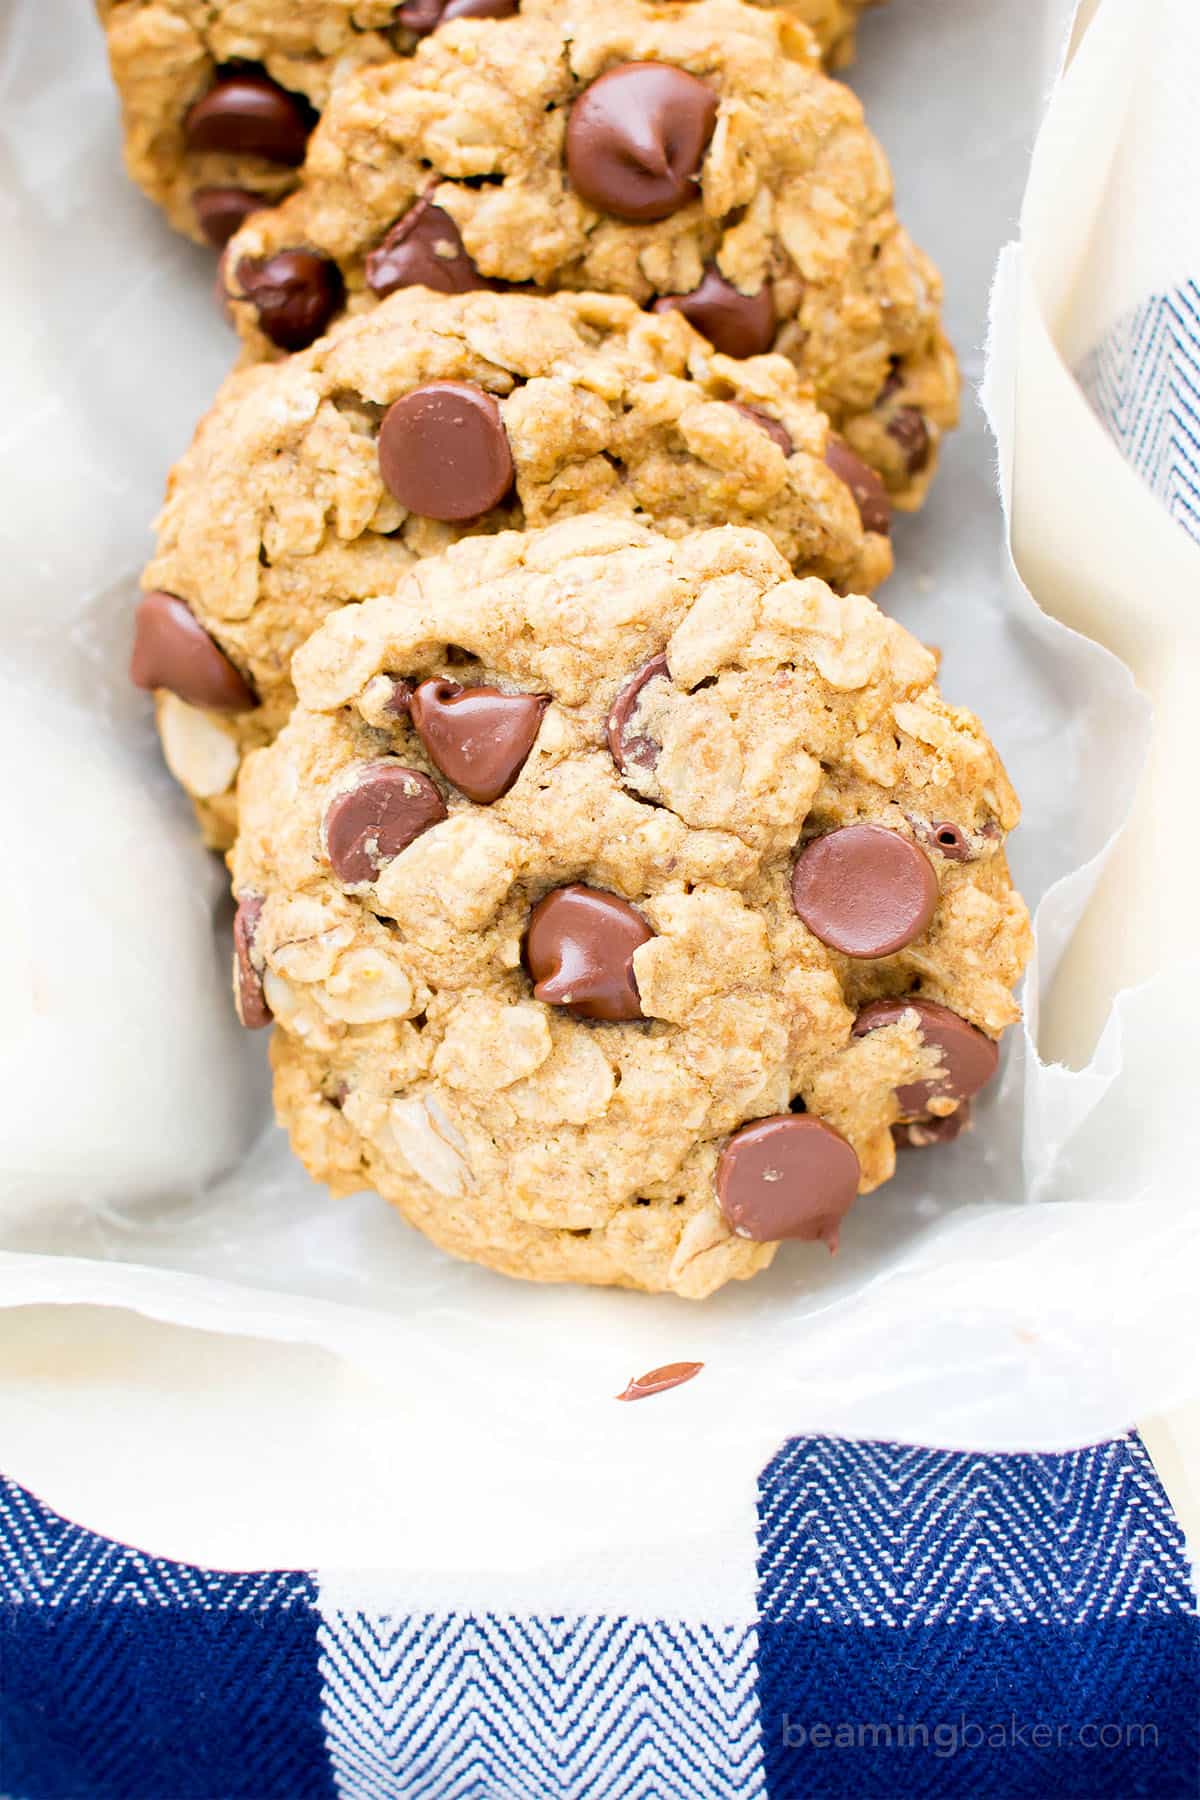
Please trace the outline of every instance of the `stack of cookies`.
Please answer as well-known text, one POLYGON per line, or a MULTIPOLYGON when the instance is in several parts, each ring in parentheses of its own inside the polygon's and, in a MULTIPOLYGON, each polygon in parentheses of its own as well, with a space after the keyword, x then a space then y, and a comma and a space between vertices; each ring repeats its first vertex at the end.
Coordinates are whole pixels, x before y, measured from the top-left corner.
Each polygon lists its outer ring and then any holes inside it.
POLYGON ((940 697, 935 657, 868 599, 892 570, 891 512, 923 503, 957 405, 957 367, 941 327, 939 276, 896 219, 888 164, 852 93, 826 71, 849 60, 860 0, 189 0, 101 0, 132 174, 180 228, 220 249, 220 290, 243 352, 170 479, 136 622, 132 678, 153 693, 165 757, 234 877, 234 997, 247 1027, 271 1025, 277 1111, 303 1164, 337 1194, 373 1187, 440 1246, 513 1275, 701 1295, 764 1268, 783 1239, 835 1241, 848 1208, 892 1176, 898 1149, 953 1139, 997 1066, 1030 936, 1003 852, 1019 806, 979 721, 940 697))

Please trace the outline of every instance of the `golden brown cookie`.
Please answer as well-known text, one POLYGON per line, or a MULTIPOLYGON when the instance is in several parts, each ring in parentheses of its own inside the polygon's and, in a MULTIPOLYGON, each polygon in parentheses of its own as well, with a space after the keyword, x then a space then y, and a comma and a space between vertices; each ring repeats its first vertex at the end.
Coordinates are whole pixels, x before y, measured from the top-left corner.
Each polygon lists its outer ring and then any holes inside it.
MULTIPOLYGON (((517 10, 515 0, 200 0, 96 0, 122 105, 126 162, 132 179, 165 210, 175 226, 198 240, 220 245, 255 206, 278 200, 294 186, 308 136, 339 77, 358 67, 410 55, 422 39, 445 24, 505 18, 517 10)), ((791 17, 811 27, 832 68, 852 61, 856 20, 866 0, 779 0, 791 17)))
POLYGON ((889 166, 850 89, 820 73, 810 39, 786 12, 720 0, 653 6, 638 0, 541 0, 486 30, 448 27, 424 41, 414 58, 365 69, 341 84, 313 138, 298 191, 281 206, 252 216, 231 241, 223 269, 231 307, 252 355, 271 355, 309 343, 345 305, 360 312, 399 287, 420 283, 451 293, 496 284, 623 293, 644 307, 679 307, 718 350, 741 358, 774 348, 789 356, 849 445, 880 474, 895 505, 919 506, 933 475, 941 434, 956 422, 959 378, 940 320, 941 278, 896 220, 889 166))
POLYGON ((307 1168, 339 1193, 372 1186, 443 1247, 511 1274, 703 1294, 764 1267, 783 1238, 835 1240, 847 1207, 892 1175, 895 1123, 948 1119, 995 1073, 997 1039, 1019 1015, 1013 991, 1029 951, 1028 915, 1010 883, 1003 840, 1019 817, 1015 796, 977 718, 940 698, 933 656, 869 601, 796 576, 764 534, 725 527, 671 540, 628 519, 600 516, 465 541, 414 568, 390 593, 331 615, 294 660, 299 705, 273 745, 248 757, 240 780, 241 830, 231 862, 239 910, 237 992, 248 1025, 274 1019, 277 1110, 307 1168))
POLYGON ((392 588, 409 564, 467 533, 545 524, 565 514, 603 510, 644 518, 672 534, 727 521, 762 526, 794 567, 860 591, 875 586, 891 568, 890 542, 873 514, 867 530, 851 489, 856 477, 789 361, 777 355, 737 362, 719 355, 675 313, 655 316, 618 297, 470 294, 446 297, 411 288, 342 325, 304 354, 232 375, 170 478, 138 624, 133 678, 159 694, 159 719, 168 763, 199 806, 211 842, 226 846, 234 831, 234 784, 242 748, 270 739, 290 710, 292 654, 334 607, 392 588))

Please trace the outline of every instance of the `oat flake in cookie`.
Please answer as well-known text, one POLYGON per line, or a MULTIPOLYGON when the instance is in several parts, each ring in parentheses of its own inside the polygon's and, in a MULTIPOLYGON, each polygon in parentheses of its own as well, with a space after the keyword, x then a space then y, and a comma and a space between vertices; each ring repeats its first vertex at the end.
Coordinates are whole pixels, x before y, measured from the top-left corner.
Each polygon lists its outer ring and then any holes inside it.
POLYGON ((865 505, 919 506, 933 475, 941 436, 957 419, 957 369, 940 322, 941 278, 897 221, 888 164, 849 88, 824 76, 793 11, 715 0, 653 6, 641 0, 526 0, 516 16, 484 26, 448 26, 426 38, 412 58, 362 69, 340 85, 311 141, 297 191, 285 204, 251 217, 231 241, 224 274, 232 312, 252 354, 267 357, 289 348, 253 291, 263 268, 287 253, 326 258, 328 282, 312 268, 316 329, 324 327, 322 299, 333 284, 356 312, 415 280, 449 293, 492 285, 622 293, 644 306, 680 310, 717 350, 742 358, 774 348, 791 357, 851 450, 879 473, 878 492, 863 488, 865 505))
POLYGON ((795 568, 851 590, 870 591, 891 570, 891 545, 884 531, 866 529, 845 472, 829 466, 830 429, 787 360, 776 355, 739 362, 718 355, 676 314, 657 316, 620 297, 439 294, 417 287, 399 292, 367 315, 344 321, 308 352, 239 372, 227 381, 170 478, 136 636, 134 679, 155 690, 166 760, 197 804, 209 841, 226 847, 235 829, 234 783, 242 749, 270 740, 291 709, 290 657, 332 609, 393 588, 410 564, 461 536, 603 510, 643 518, 672 533, 728 522, 762 526, 795 568), (216 703, 196 683, 202 664, 216 703))
MULTIPOLYGON (((255 206, 279 200, 294 185, 308 135, 336 82, 357 67, 410 55, 428 34, 468 23, 467 40, 486 22, 510 17, 519 0, 196 0, 96 0, 122 105, 126 163, 133 179, 167 211, 175 227, 202 241, 221 245, 255 206)), ((853 57, 855 24, 866 0, 779 0, 788 17, 811 27, 830 67, 841 67, 853 57)))
POLYGON ((339 1194, 373 1186, 442 1247, 516 1276, 625 1285, 698 1297, 765 1266, 783 1239, 835 1245, 846 1211, 893 1173, 897 1137, 933 1145, 991 1076, 1030 943, 1026 910, 1012 888, 1003 850, 1018 804, 978 720, 940 698, 932 655, 869 601, 794 575, 765 534, 726 527, 669 539, 625 518, 601 515, 466 540, 422 563, 385 595, 333 614, 294 659, 299 705, 273 745, 248 757, 240 781, 241 831, 231 860, 235 891, 254 928, 238 967, 254 1015, 271 1010, 278 1113, 306 1167, 339 1194), (944 856, 920 825, 953 822, 970 854, 944 856))

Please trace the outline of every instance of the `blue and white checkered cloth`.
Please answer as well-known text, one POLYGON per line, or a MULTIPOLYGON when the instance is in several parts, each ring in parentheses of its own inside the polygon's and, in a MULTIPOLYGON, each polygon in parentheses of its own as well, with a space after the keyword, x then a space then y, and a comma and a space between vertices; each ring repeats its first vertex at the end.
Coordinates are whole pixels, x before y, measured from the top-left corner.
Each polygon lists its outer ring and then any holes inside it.
POLYGON ((1142 1444, 1134 1436, 1065 1455, 981 1456, 810 1437, 789 1441, 759 1477, 756 1515, 758 1600, 756 1623, 727 1628, 653 1617, 471 1615, 345 1607, 345 1582, 295 1570, 231 1574, 155 1559, 67 1523, 17 1485, 0 1481, 0 1792, 9 1800, 619 1800, 818 1800, 823 1797, 1005 1796, 1191 1800, 1200 1792, 1200 1631, 1182 1535, 1142 1444))

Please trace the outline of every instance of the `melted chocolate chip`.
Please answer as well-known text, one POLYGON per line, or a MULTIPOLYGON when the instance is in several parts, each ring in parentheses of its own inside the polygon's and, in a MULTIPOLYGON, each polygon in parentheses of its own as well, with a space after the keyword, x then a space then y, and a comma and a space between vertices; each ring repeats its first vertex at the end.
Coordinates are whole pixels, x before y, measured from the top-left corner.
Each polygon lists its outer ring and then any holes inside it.
POLYGON ((378 247, 366 256, 366 285, 380 298, 405 287, 422 286, 441 293, 463 293, 488 287, 465 250, 458 228, 451 216, 427 198, 421 198, 390 229, 378 247))
POLYGON ((886 535, 890 532, 891 508, 886 489, 879 475, 859 458, 842 439, 831 435, 827 442, 824 460, 833 473, 850 489, 858 509, 864 531, 886 535))
POLYGON ((654 769, 662 747, 649 737, 630 732, 631 721, 637 709, 641 693, 648 683, 660 677, 670 679, 666 656, 662 653, 649 660, 630 677, 617 693, 606 722, 606 736, 611 755, 619 772, 624 773, 630 762, 647 769, 654 769))
POLYGON ((473 383, 439 380, 413 390, 390 407, 381 424, 378 443, 379 468, 386 486, 409 512, 443 521, 456 522, 479 517, 504 499, 514 480, 513 460, 497 400, 473 383))
POLYGON ((938 881, 926 854, 907 838, 878 825, 857 823, 810 841, 798 858, 792 874, 792 902, 799 918, 821 941, 850 958, 871 959, 893 955, 920 936, 930 925, 939 897, 938 881))
POLYGON ((408 704, 412 722, 434 766, 468 798, 480 804, 490 804, 507 792, 517 779, 537 737, 550 696, 535 694, 509 694, 488 686, 466 688, 447 680, 427 680, 417 687, 408 704))
POLYGON ((534 982, 534 998, 565 1007, 578 1017, 606 1021, 625 1021, 643 1018, 632 962, 633 952, 655 935, 640 913, 629 903, 613 895, 576 883, 550 892, 532 911, 525 942, 526 962, 534 982))
POLYGON ((729 402, 733 409, 760 427, 772 440, 785 456, 790 456, 794 448, 793 440, 782 423, 764 410, 753 405, 740 402, 729 402))
POLYGON ((764 1243, 787 1239, 822 1240, 835 1248, 840 1224, 856 1197, 860 1175, 859 1159, 851 1146, 835 1129, 813 1115, 787 1113, 759 1120, 734 1133, 721 1153, 716 1172, 717 1197, 725 1217, 737 1235, 764 1243))
POLYGON ((324 837, 330 862, 336 876, 347 885, 372 882, 386 863, 407 848, 417 837, 447 816, 445 804, 433 782, 423 773, 394 762, 380 761, 361 766, 353 787, 337 795, 325 810, 324 837))
POLYGON ((193 209, 199 228, 209 244, 218 249, 223 247, 251 214, 260 209, 266 204, 262 196, 246 189, 231 186, 227 187, 208 187, 195 190, 192 196, 193 209))
POLYGON ((165 688, 190 705, 228 712, 244 712, 256 706, 258 700, 247 682, 195 618, 183 600, 159 589, 145 593, 137 609, 130 673, 133 684, 148 690, 165 688))
POLYGON ((745 294, 726 280, 714 265, 709 265, 699 285, 688 294, 665 296, 655 301, 653 311, 678 310, 719 352, 736 358, 748 358, 769 350, 774 339, 776 318, 770 286, 765 285, 753 294, 745 294))
POLYGON ((897 408, 885 427, 887 433, 900 447, 908 474, 914 476, 927 468, 932 452, 932 440, 927 421, 915 407, 905 405, 897 408))
POLYGON ((672 1389, 694 1378, 704 1367, 703 1362, 679 1362, 661 1366, 631 1380, 624 1391, 614 1398, 623 1401, 633 1401, 672 1389))
POLYGON ((276 347, 291 352, 306 348, 321 335, 344 301, 344 283, 336 262, 307 248, 281 251, 266 260, 243 256, 237 263, 235 274, 242 296, 254 304, 263 332, 276 347))
POLYGON ((903 1114, 916 1118, 928 1112, 931 1101, 959 1101, 973 1097, 996 1073, 999 1057, 998 1044, 949 1009, 937 1003, 913 998, 899 998, 872 1002, 859 1013, 853 1028, 855 1037, 902 1022, 915 1012, 923 1042, 941 1052, 941 1066, 935 1077, 901 1086, 895 1091, 903 1114))
POLYGON ((653 62, 632 62, 616 66, 590 84, 571 108, 566 135, 566 163, 570 182, 582 199, 597 210, 634 223, 665 219, 698 196, 697 175, 717 118, 717 96, 705 83, 677 67, 653 62))
POLYGON ((234 991, 235 1003, 241 1024, 251 1030, 263 1028, 271 1022, 272 1014, 265 997, 260 969, 254 958, 254 939, 264 902, 262 895, 251 893, 242 895, 238 901, 233 924, 234 959, 234 991))
POLYGON ((263 72, 250 68, 231 68, 220 73, 206 94, 192 105, 184 119, 184 137, 189 152, 212 152, 258 157, 279 165, 292 167, 301 165, 316 115, 305 99, 279 86, 263 72))

